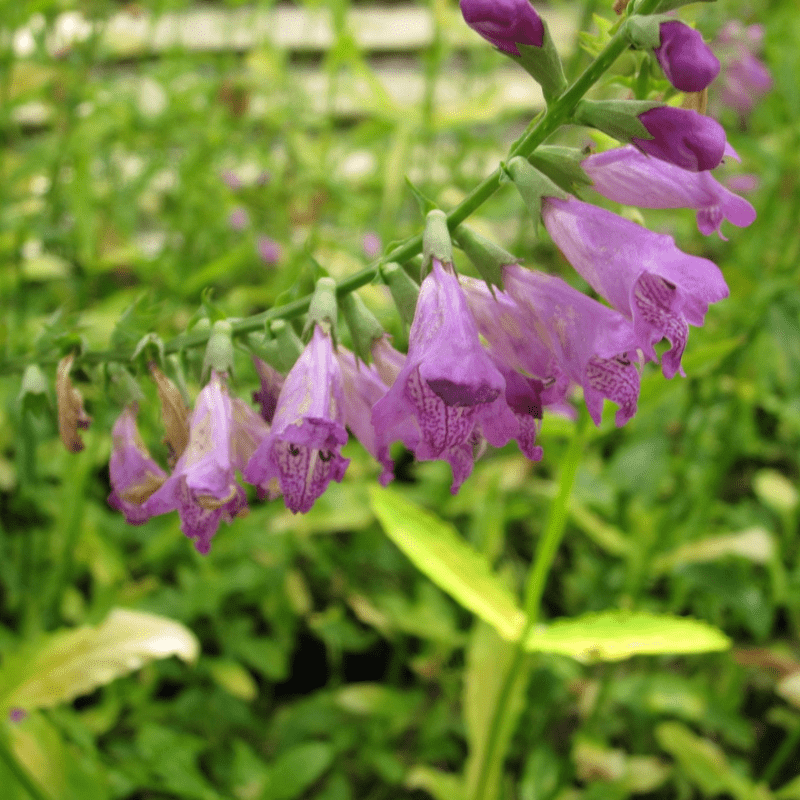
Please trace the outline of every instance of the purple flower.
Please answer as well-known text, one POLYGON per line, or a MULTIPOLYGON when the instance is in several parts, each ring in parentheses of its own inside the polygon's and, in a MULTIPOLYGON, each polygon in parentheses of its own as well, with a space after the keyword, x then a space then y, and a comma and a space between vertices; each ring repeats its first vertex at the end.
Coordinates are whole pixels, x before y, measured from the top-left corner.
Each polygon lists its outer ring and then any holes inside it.
POLYGON ((631 145, 590 156, 582 162, 582 166, 593 182, 595 190, 603 196, 616 202, 648 208, 693 208, 697 210, 697 225, 704 235, 717 231, 724 240, 719 228, 724 218, 739 227, 746 227, 755 220, 756 212, 750 203, 727 189, 708 172, 690 172, 665 161, 649 158, 631 145))
POLYGON ((340 456, 340 449, 347 441, 341 368, 334 356, 331 338, 317 324, 310 342, 286 378, 279 397, 269 436, 264 439, 250 459, 244 471, 245 480, 262 488, 276 478, 287 506, 294 513, 308 511, 318 497, 322 495, 331 480, 341 481, 350 460, 340 456))
POLYGON ((648 131, 655 138, 647 139, 635 137, 631 140, 642 152, 690 171, 695 172, 712 169, 719 165, 725 152, 726 136, 723 128, 716 121, 693 110, 664 106, 658 106, 642 113, 638 117, 648 131))
POLYGON ((478 331, 457 278, 451 274, 434 257, 432 272, 423 280, 409 337, 409 351, 403 367, 389 391, 373 408, 372 419, 378 441, 384 444, 399 439, 422 461, 440 459, 449 461, 453 472, 451 492, 455 493, 473 469, 473 446, 484 438, 494 446, 503 446, 517 433, 518 423, 505 402, 505 381, 479 340, 478 331))
POLYGON ((637 345, 649 359, 658 360, 652 344, 666 337, 672 347, 662 358, 663 374, 669 378, 682 371, 680 361, 688 335, 688 324, 701 326, 709 304, 728 296, 728 290, 719 268, 712 261, 684 253, 676 247, 672 237, 652 232, 609 211, 574 199, 563 200, 547 197, 543 202, 542 216, 545 226, 556 244, 579 274, 616 309, 633 321, 637 345))
POLYGON ((523 454, 532 461, 540 461, 543 456, 543 449, 535 443, 540 430, 543 413, 543 402, 542 397, 545 387, 542 381, 522 375, 509 367, 501 361, 494 360, 506 383, 505 396, 506 403, 516 418, 519 427, 515 437, 523 454))
POLYGON ((366 257, 373 259, 380 255, 382 245, 380 237, 375 232, 367 232, 363 238, 362 245, 363 251, 366 257))
POLYGON ((669 20, 659 24, 660 46, 654 52, 667 78, 674 87, 684 92, 699 92, 706 88, 717 76, 720 70, 720 63, 698 31, 677 20, 669 20))
POLYGON ((384 487, 393 480, 394 462, 390 459, 388 445, 379 443, 371 419, 372 408, 388 391, 388 387, 381 379, 376 368, 356 360, 354 354, 340 346, 336 353, 336 358, 340 366, 343 380, 345 423, 362 445, 383 467, 379 481, 384 487))
POLYGON ((8 717, 11 722, 17 723, 23 721, 27 716, 27 712, 23 709, 19 707, 12 707, 9 711, 9 715, 8 717))
POLYGON ((743 120, 751 113, 756 102, 773 87, 772 76, 765 65, 756 55, 763 39, 763 26, 751 25, 746 28, 738 21, 730 21, 721 31, 718 38, 723 65, 722 72, 722 87, 719 97, 721 102, 735 110, 743 120))
POLYGON ((601 420, 603 399, 610 399, 619 406, 615 419, 617 426, 621 426, 636 413, 640 379, 637 337, 630 322, 617 312, 584 295, 558 278, 510 264, 503 269, 506 290, 526 314, 526 328, 534 335, 542 337, 555 356, 561 368, 570 379, 583 387, 586 406, 594 422, 599 425, 601 420))
POLYGON ((177 509, 181 519, 181 530, 193 541, 198 552, 206 554, 222 519, 229 523, 248 508, 244 491, 235 478, 235 469, 243 470, 245 461, 268 431, 266 425, 257 414, 238 399, 232 400, 220 375, 212 369, 210 381, 200 393, 190 421, 189 443, 168 480, 145 502, 144 509, 150 516, 177 509))
POLYGON ((228 219, 228 223, 230 228, 235 231, 242 231, 249 225, 249 216, 247 210, 243 207, 237 207, 230 212, 228 219))
POLYGON ((541 47, 544 39, 544 26, 538 14, 527 0, 460 0, 460 6, 465 22, 485 39, 504 52, 516 56, 520 56, 517 44, 530 45, 541 47))
POLYGON ((151 457, 139 434, 136 422, 138 410, 135 404, 125 407, 113 426, 112 433, 113 445, 109 464, 110 480, 112 491, 107 499, 112 508, 123 513, 128 524, 139 525, 147 521, 152 514, 146 513, 142 504, 167 480, 167 474, 151 457))
POLYGON ((231 190, 236 191, 242 188, 242 182, 236 173, 232 170, 226 170, 220 175, 223 181, 231 190))
POLYGON ((392 386, 396 380, 405 363, 406 356, 394 348, 389 342, 390 336, 385 335, 373 341, 371 348, 371 353, 377 373, 386 386, 392 386))
POLYGON ((552 351, 541 337, 530 326, 530 318, 508 293, 495 289, 492 293, 484 281, 462 276, 460 280, 470 309, 480 334, 486 341, 494 362, 505 376, 506 372, 498 365, 503 364, 509 369, 533 377, 540 385, 540 400, 543 405, 554 405, 564 400, 569 386, 569 380, 560 367, 552 351))
POLYGON ((262 261, 268 265, 274 265, 282 258, 282 248, 280 243, 269 237, 264 235, 257 238, 257 251, 262 261))
POLYGON ((253 362, 260 379, 260 389, 253 393, 253 401, 259 404, 261 416, 267 424, 271 424, 275 413, 279 396, 285 380, 284 376, 267 363, 253 355, 253 362))

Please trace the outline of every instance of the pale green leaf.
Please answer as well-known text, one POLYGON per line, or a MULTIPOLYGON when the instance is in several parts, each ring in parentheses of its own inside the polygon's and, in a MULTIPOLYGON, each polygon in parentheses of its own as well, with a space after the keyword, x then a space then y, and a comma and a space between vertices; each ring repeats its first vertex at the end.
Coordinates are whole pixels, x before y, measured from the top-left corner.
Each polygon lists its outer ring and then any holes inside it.
POLYGON ((407 788, 423 790, 436 800, 466 800, 467 796, 460 776, 443 772, 434 768, 421 765, 413 768, 408 774, 404 783, 407 788))
POLYGON ((175 655, 187 662, 195 660, 200 649, 195 635, 183 625, 167 618, 147 613, 125 609, 114 609, 103 623, 95 627, 87 626, 55 632, 9 656, 0 671, 0 710, 18 706, 26 710, 51 707, 71 700, 134 670, 152 660, 175 655))
POLYGON ((524 625, 524 617, 513 594, 493 572, 487 560, 460 538, 453 527, 430 513, 419 508, 397 493, 389 490, 373 488, 370 492, 371 505, 375 514, 389 537, 425 575, 463 606, 493 626, 506 639, 515 640, 520 636, 524 625))
POLYGON ((770 533, 763 528, 755 527, 737 533, 706 538, 701 540, 687 543, 655 559, 651 568, 656 572, 662 572, 685 564, 715 561, 728 556, 738 556, 760 564, 768 563, 772 559, 774 551, 774 541, 770 533))
POLYGON ((652 614, 645 612, 607 611, 569 619, 558 620, 548 625, 538 626, 531 634, 526 644, 528 650, 563 654, 582 661, 618 661, 635 655, 695 653, 724 650, 730 646, 730 640, 720 631, 707 623, 687 618, 652 614))

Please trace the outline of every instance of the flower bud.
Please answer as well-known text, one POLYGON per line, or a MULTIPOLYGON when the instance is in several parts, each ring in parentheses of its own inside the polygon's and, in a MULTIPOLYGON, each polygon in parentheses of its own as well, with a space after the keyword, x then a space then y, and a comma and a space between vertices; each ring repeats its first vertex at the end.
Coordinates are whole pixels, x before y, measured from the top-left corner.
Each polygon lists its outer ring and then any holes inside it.
POLYGON ((667 78, 676 89, 685 92, 699 92, 711 84, 720 72, 720 63, 698 31, 677 20, 671 20, 659 23, 660 45, 653 51, 667 78))
POLYGON ((521 55, 516 44, 522 44, 541 47, 544 39, 544 25, 538 14, 527 0, 460 0, 460 8, 465 22, 485 39, 502 51, 515 56, 521 55))

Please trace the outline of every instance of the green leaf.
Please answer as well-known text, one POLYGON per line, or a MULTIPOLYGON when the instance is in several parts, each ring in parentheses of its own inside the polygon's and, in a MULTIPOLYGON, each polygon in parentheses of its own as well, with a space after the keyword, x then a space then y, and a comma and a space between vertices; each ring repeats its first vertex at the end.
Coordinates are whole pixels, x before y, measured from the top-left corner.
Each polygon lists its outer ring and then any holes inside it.
POLYGON ((315 782, 327 771, 334 759, 334 749, 330 744, 322 742, 306 742, 283 752, 273 763, 267 788, 261 795, 262 800, 290 800, 301 795, 311 784, 315 782))
POLYGON ((504 638, 514 641, 520 636, 524 625, 524 616, 513 594, 492 571, 488 561, 460 538, 454 528, 429 512, 422 510, 394 491, 374 487, 369 491, 372 509, 389 537, 424 574, 463 606, 494 627, 504 638))
POLYGON ((460 776, 446 773, 434 768, 420 765, 413 768, 408 774, 405 781, 405 786, 410 789, 420 789, 426 792, 436 800, 466 800, 467 796, 460 776))
POLYGON ((51 707, 71 700, 134 670, 155 659, 176 655, 187 662, 196 660, 200 645, 193 633, 181 624, 161 616, 125 609, 114 609, 102 624, 96 627, 86 626, 52 633, 8 656, 0 669, 0 713, 7 714, 10 708, 17 707, 27 710, 51 707))
POLYGON ((687 618, 652 614, 645 612, 607 611, 569 619, 558 620, 546 626, 540 626, 533 631, 526 643, 527 650, 564 654, 581 661, 617 661, 636 655, 694 653, 724 650, 730 648, 730 640, 719 630, 704 622, 687 618))
POLYGON ((735 771, 721 748, 713 742, 698 736, 682 723, 674 722, 666 722, 656 727, 656 737, 660 746, 674 758, 687 778, 706 795, 729 794, 737 800, 765 800, 771 796, 765 787, 758 787, 745 777, 735 771))

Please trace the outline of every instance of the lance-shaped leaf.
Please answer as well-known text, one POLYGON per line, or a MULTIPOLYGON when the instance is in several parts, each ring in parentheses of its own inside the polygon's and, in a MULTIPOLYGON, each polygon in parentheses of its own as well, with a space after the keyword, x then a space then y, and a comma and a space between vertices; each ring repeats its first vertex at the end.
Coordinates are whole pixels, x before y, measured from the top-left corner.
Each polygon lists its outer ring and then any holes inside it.
POLYGON ((526 641, 526 648, 531 651, 558 653, 586 662, 623 660, 635 655, 678 654, 696 653, 727 650, 731 641, 718 629, 707 623, 694 619, 641 612, 619 611, 615 610, 585 615, 571 619, 558 620, 549 625, 537 627, 526 641))
POLYGON ((12 707, 28 710, 51 707, 72 700, 141 667, 149 661, 174 655, 187 662, 195 661, 199 651, 199 644, 193 633, 182 624, 161 616, 127 609, 114 609, 102 624, 55 632, 5 657, 0 674, 0 713, 6 716, 12 707))
POLYGON ((419 508, 396 492, 374 488, 370 492, 372 509, 389 537, 426 576, 463 606, 494 627, 505 639, 516 640, 522 633, 524 617, 513 594, 493 572, 487 559, 460 538, 452 526, 430 513, 419 508))

